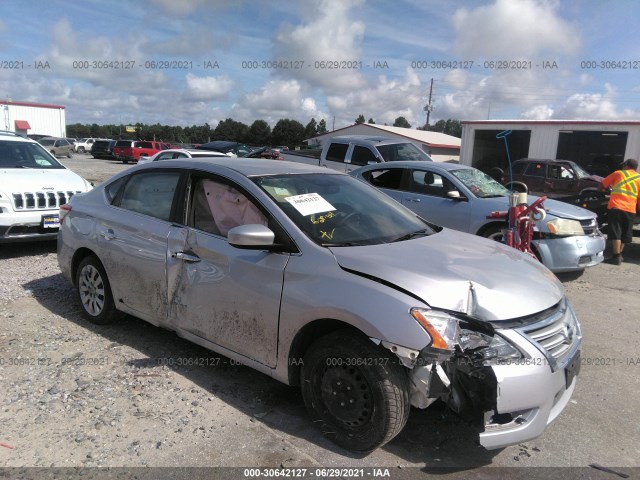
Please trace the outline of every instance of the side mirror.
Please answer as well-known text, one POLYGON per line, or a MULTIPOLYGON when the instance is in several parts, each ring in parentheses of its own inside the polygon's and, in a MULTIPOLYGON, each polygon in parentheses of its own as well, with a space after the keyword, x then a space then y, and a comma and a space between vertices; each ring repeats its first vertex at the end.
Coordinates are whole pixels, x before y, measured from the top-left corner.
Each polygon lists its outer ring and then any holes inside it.
POLYGON ((271 248, 274 244, 275 236, 274 232, 265 226, 260 224, 247 224, 235 227, 229 230, 227 236, 227 240, 230 245, 240 248, 267 249, 271 248))
POLYGON ((450 199, 462 201, 466 201, 466 197, 461 196, 459 191, 456 190, 446 191, 446 197, 450 199))

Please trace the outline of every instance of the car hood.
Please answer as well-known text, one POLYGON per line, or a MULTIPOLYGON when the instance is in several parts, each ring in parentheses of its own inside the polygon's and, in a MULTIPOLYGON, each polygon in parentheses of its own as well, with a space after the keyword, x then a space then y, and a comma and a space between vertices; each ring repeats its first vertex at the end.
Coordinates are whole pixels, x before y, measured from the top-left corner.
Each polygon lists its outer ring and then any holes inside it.
POLYGON ((535 314, 558 303, 564 295, 561 283, 548 269, 534 259, 504 244, 444 228, 441 232, 425 237, 395 243, 367 246, 330 248, 339 265, 346 270, 383 282, 420 298, 431 307, 464 313, 485 321, 502 321, 535 314))
POLYGON ((40 191, 45 190, 57 191, 61 190, 86 191, 89 187, 88 183, 81 177, 75 173, 67 169, 45 169, 23 168, 13 168, 9 169, 0 169, 0 174, 3 180, 1 189, 7 192, 40 191))

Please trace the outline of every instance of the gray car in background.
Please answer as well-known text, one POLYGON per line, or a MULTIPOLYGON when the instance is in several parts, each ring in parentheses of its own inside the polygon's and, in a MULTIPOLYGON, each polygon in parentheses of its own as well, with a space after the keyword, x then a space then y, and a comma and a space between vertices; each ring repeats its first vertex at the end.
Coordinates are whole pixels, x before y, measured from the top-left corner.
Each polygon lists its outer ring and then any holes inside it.
POLYGON ((411 406, 425 408, 438 399, 478 427, 482 446, 498 448, 536 438, 565 408, 575 387, 580 364, 581 328, 556 276, 534 259, 500 243, 448 229, 435 228, 378 190, 347 175, 326 168, 257 159, 174 159, 134 166, 61 207, 58 261, 64 276, 74 284, 86 319, 98 324, 111 322, 126 312, 291 385, 298 385, 312 420, 326 436, 344 448, 367 452, 387 443, 405 427, 411 406))
MULTIPOLYGON (((427 220, 436 224, 500 241, 506 224, 505 220, 492 217, 492 212, 508 211, 509 205, 509 190, 481 171, 472 167, 455 164, 431 162, 394 162, 393 164, 369 165, 353 171, 351 175, 379 188, 384 192, 427 220)), ((531 247, 542 263, 554 272, 578 271, 601 263, 604 259, 605 239, 598 228, 597 215, 591 211, 566 203, 547 198, 543 203, 546 214, 544 219, 536 222, 536 229, 531 247)), ((539 197, 529 196, 529 204, 539 197)))

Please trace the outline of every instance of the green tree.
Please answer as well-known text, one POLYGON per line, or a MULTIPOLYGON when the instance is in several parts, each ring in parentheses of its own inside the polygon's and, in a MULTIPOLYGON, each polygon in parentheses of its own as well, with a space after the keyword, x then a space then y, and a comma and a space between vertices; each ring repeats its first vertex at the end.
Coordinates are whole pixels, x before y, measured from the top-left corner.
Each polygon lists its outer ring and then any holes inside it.
POLYGON ((458 120, 449 119, 447 120, 438 120, 430 130, 443 133, 450 135, 461 138, 462 130, 461 122, 458 120))
POLYGON ((227 119, 220 121, 214 132, 214 138, 217 140, 224 140, 241 142, 245 142, 248 135, 249 127, 244 123, 235 121, 228 117, 227 119))
POLYGON ((365 117, 361 114, 355 119, 355 123, 358 124, 365 123, 365 117))
POLYGON ((247 143, 254 145, 271 145, 271 128, 267 122, 263 120, 255 120, 249 128, 248 133, 247 143))
POLYGON ((411 128, 411 126, 405 117, 401 116, 396 118, 393 125, 394 127, 411 128))
POLYGON ((272 131, 272 140, 275 145, 285 145, 292 148, 301 144, 305 136, 305 128, 301 123, 295 120, 286 119, 282 119, 277 122, 272 131))
POLYGON ((374 122, 373 118, 370 117, 368 121, 366 122, 370 124, 375 124, 375 120, 374 122))
POLYGON ((314 117, 309 122, 305 127, 305 131, 304 133, 305 139, 308 139, 316 136, 318 132, 318 126, 314 117))
POLYGON ((322 120, 318 123, 317 130, 317 134, 322 134, 327 132, 327 127, 326 122, 324 119, 320 119, 322 120))

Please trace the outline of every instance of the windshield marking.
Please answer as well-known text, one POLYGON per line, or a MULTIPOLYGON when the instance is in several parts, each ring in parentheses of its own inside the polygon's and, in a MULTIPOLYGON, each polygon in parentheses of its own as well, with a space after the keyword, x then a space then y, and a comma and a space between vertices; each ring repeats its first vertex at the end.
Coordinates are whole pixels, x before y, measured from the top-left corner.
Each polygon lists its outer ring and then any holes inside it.
POLYGON ((323 212, 333 211, 336 210, 333 206, 317 193, 310 193, 287 197, 284 199, 288 202, 303 216, 307 216, 323 212))

